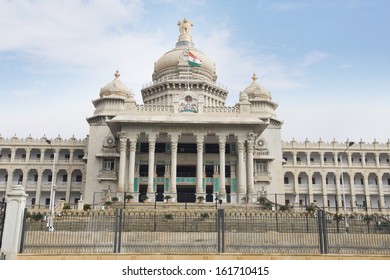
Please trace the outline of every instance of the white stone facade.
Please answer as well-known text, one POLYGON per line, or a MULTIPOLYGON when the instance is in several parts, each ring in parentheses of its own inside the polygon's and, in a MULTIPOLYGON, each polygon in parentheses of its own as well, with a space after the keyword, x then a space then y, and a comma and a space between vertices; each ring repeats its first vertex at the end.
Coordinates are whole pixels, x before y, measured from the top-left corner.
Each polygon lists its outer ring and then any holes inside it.
POLYGON ((102 88, 98 98, 93 101, 94 113, 87 120, 90 126, 88 138, 83 140, 55 138, 49 146, 46 138, 36 139, 0 138, 0 195, 11 190, 11 186, 18 184, 24 186, 28 195, 27 205, 48 205, 54 150, 56 154, 55 177, 56 200, 64 200, 69 203, 75 203, 81 198, 94 205, 102 203, 110 196, 117 196, 122 201, 126 194, 132 194, 137 201, 145 194, 152 200, 163 201, 165 195, 169 195, 172 202, 195 202, 197 197, 204 196, 206 203, 215 203, 216 196, 227 203, 254 203, 261 194, 281 204, 306 205, 314 202, 321 206, 342 208, 343 202, 342 194, 346 195, 347 206, 352 210, 363 205, 383 211, 390 206, 389 166, 390 144, 369 144, 357 143, 345 151, 347 144, 338 143, 282 142, 281 137, 282 122, 276 116, 277 104, 273 102, 269 91, 257 82, 257 76, 252 76, 252 83, 239 93, 235 93, 237 97, 236 105, 229 107, 224 104, 229 91, 218 85, 215 65, 209 57, 195 47, 190 34, 192 23, 186 20, 179 22, 180 37, 175 47, 162 56, 155 64, 151 82, 140 91, 144 104, 137 104, 133 94, 121 81, 119 71, 115 73, 113 81, 102 88), (189 53, 201 61, 200 67, 189 66, 189 53), (338 160, 341 152, 344 156, 342 167, 338 160), (343 167, 344 185, 339 179, 343 167))

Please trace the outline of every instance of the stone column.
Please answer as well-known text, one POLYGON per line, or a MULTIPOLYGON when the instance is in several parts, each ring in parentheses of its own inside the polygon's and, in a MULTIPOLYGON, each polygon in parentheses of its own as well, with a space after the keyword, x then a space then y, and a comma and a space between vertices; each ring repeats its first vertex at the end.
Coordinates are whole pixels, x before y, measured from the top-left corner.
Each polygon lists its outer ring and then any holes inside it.
POLYGON ((379 203, 380 201, 379 209, 380 207, 379 211, 383 211, 385 205, 384 198, 383 183, 382 181, 383 173, 380 172, 378 175, 378 181, 379 197, 379 203))
MULTIPOLYGON (((148 186, 147 193, 153 193, 155 192, 154 188, 155 162, 155 146, 156 142, 157 134, 151 133, 152 134, 148 134, 149 142, 149 149, 148 168, 148 186)), ((152 197, 154 198, 154 194, 152 197)))
POLYGON ((314 198, 312 182, 313 174, 314 176, 313 172, 309 171, 307 174, 308 178, 308 186, 309 200, 309 204, 313 203, 314 202, 314 198))
POLYGON ((197 196, 203 196, 205 192, 204 192, 202 184, 203 180, 203 147, 204 141, 206 134, 202 133, 197 133, 195 134, 197 145, 197 157, 196 176, 196 192, 197 196))
MULTIPOLYGON (((338 206, 338 208, 339 212, 343 211, 343 206, 342 202, 343 198, 342 193, 343 195, 342 189, 341 185, 340 187, 341 174, 337 174, 336 172, 335 176, 336 184, 336 198, 338 206)), ((344 192, 345 190, 345 184, 344 186, 344 192)), ((346 201, 343 202, 346 203, 346 201)))
POLYGON ((29 163, 30 159, 31 150, 32 149, 28 148, 26 150, 26 155, 25 162, 28 163, 29 163))
POLYGON ((177 153, 178 145, 179 133, 172 133, 170 134, 171 142, 171 172, 169 188, 169 193, 171 194, 172 198, 172 202, 175 202, 176 200, 177 189, 176 189, 177 169, 177 153))
POLYGON ((135 159, 136 151, 137 139, 135 138, 130 138, 130 142, 129 161, 129 191, 131 192, 135 192, 134 188, 135 170, 135 159))
MULTIPOLYGON (((254 146, 254 139, 252 136, 247 142, 247 185, 249 197, 252 197, 253 195, 253 199, 256 199, 255 195, 254 184, 254 160, 253 156, 254 146)), ((255 202, 257 201, 253 201, 251 202, 255 202)))
POLYGON ((237 191, 238 195, 238 199, 240 199, 246 195, 245 186, 245 165, 244 159, 245 147, 245 140, 241 139, 240 138, 237 142, 238 152, 238 186, 237 191))
POLYGON ((225 169, 226 161, 225 157, 226 147, 226 141, 227 135, 225 134, 218 134, 217 137, 219 140, 219 161, 220 171, 219 169, 220 180, 219 185, 220 183, 220 191, 223 196, 226 196, 226 173, 225 169))
POLYGON ((296 166, 297 164, 297 153, 294 151, 292 152, 293 156, 293 165, 296 166))
POLYGON ((67 170, 67 174, 66 191, 65 202, 70 203, 71 186, 72 182, 72 170, 73 169, 69 168, 67 170))
POLYGON ((25 192, 22 186, 17 185, 12 187, 11 191, 7 194, 6 198, 7 206, 7 210, 4 223, 2 243, 1 253, 5 255, 6 260, 15 260, 20 246, 21 235, 22 231, 23 220, 27 194, 25 192))
POLYGON ((321 173, 322 182, 323 198, 323 205, 324 209, 328 209, 329 210, 328 200, 327 193, 326 175, 326 173, 322 174, 321 173))
POLYGON ((119 172, 118 185, 117 192, 122 193, 120 192, 124 192, 125 174, 126 155, 127 139, 125 138, 120 138, 120 153, 119 172))
POLYGON ((320 152, 320 166, 324 166, 324 152, 320 152))
POLYGON ((379 153, 376 153, 375 156, 376 167, 380 167, 380 164, 379 153))
POLYGON ((348 174, 349 176, 351 192, 351 203, 350 201, 351 212, 355 211, 354 210, 355 205, 356 207, 356 196, 354 182, 354 174, 350 172, 348 174))
POLYGON ((294 173, 294 192, 295 198, 294 196, 294 201, 293 205, 296 210, 299 209, 299 180, 298 182, 299 173, 294 173))
POLYGON ((366 201, 367 208, 369 213, 372 211, 370 211, 371 209, 371 205, 370 192, 369 188, 368 175, 367 173, 363 173, 364 179, 364 185, 366 201))
POLYGON ((41 192, 42 186, 42 182, 43 172, 41 168, 38 168, 37 171, 38 176, 37 183, 35 198, 35 205, 38 205, 33 207, 35 208, 40 206, 41 192))
POLYGON ((361 159, 363 168, 364 167, 366 166, 365 153, 361 153, 361 159))

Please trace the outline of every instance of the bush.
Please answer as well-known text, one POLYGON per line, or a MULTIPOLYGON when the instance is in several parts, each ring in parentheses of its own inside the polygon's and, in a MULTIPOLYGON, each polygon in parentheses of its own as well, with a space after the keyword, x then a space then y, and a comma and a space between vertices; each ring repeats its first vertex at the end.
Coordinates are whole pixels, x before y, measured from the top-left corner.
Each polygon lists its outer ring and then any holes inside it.
POLYGON ((173 219, 173 215, 171 214, 165 214, 164 217, 164 219, 171 220, 173 219))
POLYGON ((91 210, 91 205, 89 204, 84 204, 83 209, 85 211, 91 210))
POLYGON ((130 195, 126 195, 125 199, 128 201, 132 200, 134 197, 133 196, 129 194, 130 195))
POLYGON ((119 198, 117 197, 112 197, 112 202, 115 203, 119 201, 119 198))
POLYGON ((209 218, 209 214, 207 213, 201 213, 200 216, 202 219, 206 219, 209 218))
POLYGON ((63 210, 70 210, 71 208, 70 204, 68 203, 64 203, 63 208, 63 210))

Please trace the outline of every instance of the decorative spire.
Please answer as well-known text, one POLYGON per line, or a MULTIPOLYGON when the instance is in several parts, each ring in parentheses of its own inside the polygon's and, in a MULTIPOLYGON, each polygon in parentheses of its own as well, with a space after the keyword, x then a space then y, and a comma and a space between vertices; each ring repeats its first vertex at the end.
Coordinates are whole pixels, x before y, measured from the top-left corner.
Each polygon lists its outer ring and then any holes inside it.
POLYGON ((254 73, 252 77, 253 82, 255 82, 257 79, 257 77, 255 73, 254 73))
POLYGON ((178 20, 177 24, 179 27, 180 35, 178 41, 185 41, 192 42, 191 29, 193 25, 192 22, 191 22, 185 18, 184 17, 183 21, 178 20))
POLYGON ((117 69, 114 75, 117 79, 120 77, 120 74, 118 70, 117 69))

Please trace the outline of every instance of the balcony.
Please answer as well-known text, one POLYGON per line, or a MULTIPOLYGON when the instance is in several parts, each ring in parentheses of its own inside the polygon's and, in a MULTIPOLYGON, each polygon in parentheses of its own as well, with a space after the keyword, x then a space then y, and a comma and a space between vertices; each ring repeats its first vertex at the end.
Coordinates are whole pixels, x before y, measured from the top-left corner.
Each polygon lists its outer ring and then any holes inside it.
POLYGON ((117 181, 117 171, 109 170, 100 170, 99 173, 98 178, 99 182, 104 181, 117 181))
POLYGON ((271 178, 273 177, 269 176, 269 172, 255 172, 254 175, 254 180, 257 182, 269 182, 273 179, 271 178))

